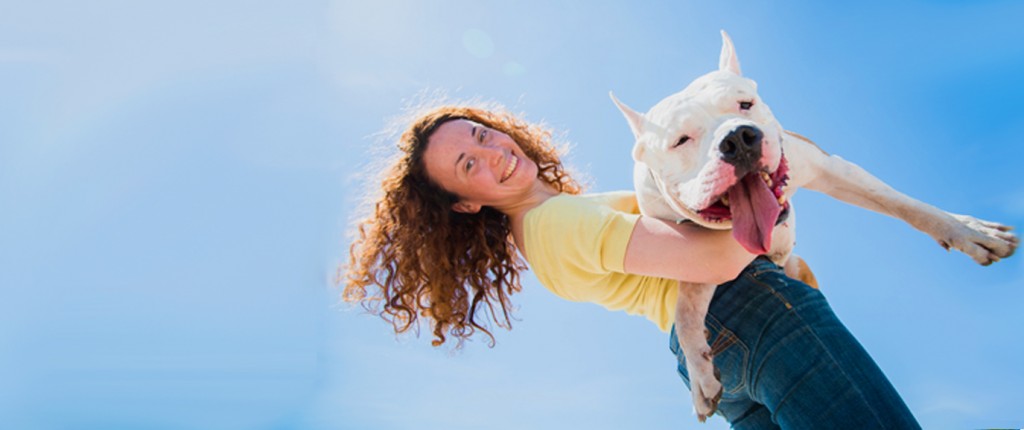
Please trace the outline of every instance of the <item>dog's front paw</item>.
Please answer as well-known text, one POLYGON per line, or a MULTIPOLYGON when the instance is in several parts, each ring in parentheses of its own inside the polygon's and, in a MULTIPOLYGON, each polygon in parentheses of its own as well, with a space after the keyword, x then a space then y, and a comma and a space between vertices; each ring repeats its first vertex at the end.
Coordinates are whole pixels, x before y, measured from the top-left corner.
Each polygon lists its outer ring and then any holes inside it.
POLYGON ((1019 243, 1019 238, 1011 232, 1012 228, 998 223, 982 220, 967 215, 949 214, 955 219, 957 224, 945 238, 938 238, 939 244, 948 250, 952 247, 961 251, 968 255, 978 263, 986 266, 1001 259, 1011 256, 1015 251, 1019 243))
POLYGON ((699 352, 696 357, 687 357, 686 367, 690 378, 690 386, 695 414, 702 423, 716 411, 723 392, 718 369, 714 367, 710 348, 705 345, 699 352))

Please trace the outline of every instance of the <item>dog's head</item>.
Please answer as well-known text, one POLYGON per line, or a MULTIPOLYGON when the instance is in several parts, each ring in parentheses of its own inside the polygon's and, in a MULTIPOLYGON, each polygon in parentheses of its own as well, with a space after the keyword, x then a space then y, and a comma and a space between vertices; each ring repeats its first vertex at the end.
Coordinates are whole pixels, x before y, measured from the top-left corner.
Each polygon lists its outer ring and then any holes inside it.
POLYGON ((781 144, 783 130, 768 107, 758 96, 756 83, 742 76, 734 47, 724 30, 719 69, 697 79, 683 90, 662 100, 645 114, 634 111, 612 96, 613 100, 625 116, 637 140, 632 152, 634 160, 648 169, 661 197, 676 215, 713 229, 732 229, 737 240, 752 253, 765 253, 770 246, 772 229, 788 215, 789 203, 784 200, 783 187, 788 179, 788 169, 781 144))

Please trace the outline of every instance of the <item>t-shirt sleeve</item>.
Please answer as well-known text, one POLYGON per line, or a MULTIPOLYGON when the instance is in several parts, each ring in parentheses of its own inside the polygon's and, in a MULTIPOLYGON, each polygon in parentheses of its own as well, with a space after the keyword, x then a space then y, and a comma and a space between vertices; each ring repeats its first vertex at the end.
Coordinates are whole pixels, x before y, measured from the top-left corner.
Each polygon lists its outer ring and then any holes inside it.
POLYGON ((624 273, 623 266, 626 249, 639 216, 635 195, 629 192, 613 192, 578 196, 564 195, 553 197, 527 213, 524 222, 524 246, 531 269, 544 287, 558 296, 571 301, 595 303, 611 310, 621 310, 631 314, 645 316, 667 332, 671 326, 675 308, 677 289, 674 281, 624 273))
POLYGON ((615 272, 624 272, 624 259, 628 243, 639 216, 619 211, 606 207, 598 206, 601 220, 597 236, 598 241, 595 245, 600 251, 600 267, 604 270, 615 272))
MULTIPOLYGON (((639 215, 618 210, 589 200, 569 197, 565 197, 537 209, 543 210, 535 219, 534 230, 540 234, 532 237, 535 242, 530 247, 538 250, 536 257, 545 261, 530 262, 534 265, 557 265, 563 270, 577 270, 595 274, 624 271, 623 264, 627 245, 639 215)), ((531 249, 527 249, 528 254, 533 258, 531 249)))

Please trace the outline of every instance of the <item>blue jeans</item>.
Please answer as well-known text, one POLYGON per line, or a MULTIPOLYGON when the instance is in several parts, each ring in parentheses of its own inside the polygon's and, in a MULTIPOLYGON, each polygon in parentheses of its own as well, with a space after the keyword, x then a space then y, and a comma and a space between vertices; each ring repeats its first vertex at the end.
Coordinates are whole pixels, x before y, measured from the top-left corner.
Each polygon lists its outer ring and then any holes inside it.
MULTIPOLYGON (((786 276, 779 267, 764 257, 759 257, 747 267, 737 279, 721 285, 716 290, 706 319, 715 365, 720 371, 724 392, 717 411, 736 429, 920 429, 919 425, 897 392, 866 351, 839 320, 819 291, 786 276)), ((683 355, 673 327, 669 347, 678 359, 677 371, 686 384, 690 384, 683 355)))

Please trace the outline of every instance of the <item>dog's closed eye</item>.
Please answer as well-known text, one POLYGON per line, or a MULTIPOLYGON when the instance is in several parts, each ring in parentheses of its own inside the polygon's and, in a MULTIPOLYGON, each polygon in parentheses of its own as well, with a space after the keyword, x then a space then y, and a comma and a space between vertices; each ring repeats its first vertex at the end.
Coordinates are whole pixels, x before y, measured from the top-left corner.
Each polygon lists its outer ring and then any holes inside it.
POLYGON ((690 140, 689 136, 683 135, 685 136, 680 137, 678 141, 673 145, 673 148, 678 147, 690 140))

